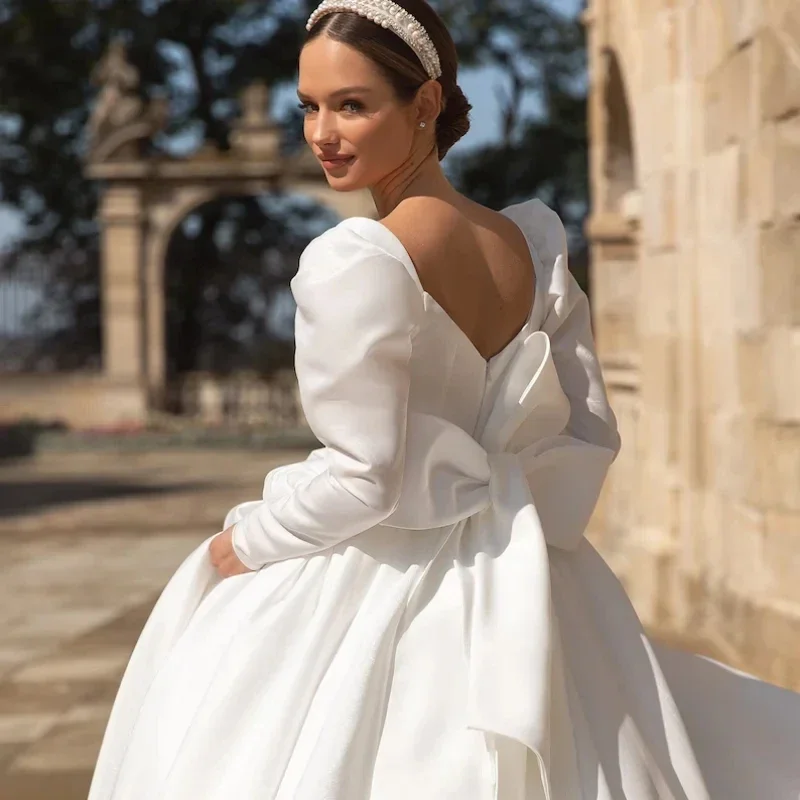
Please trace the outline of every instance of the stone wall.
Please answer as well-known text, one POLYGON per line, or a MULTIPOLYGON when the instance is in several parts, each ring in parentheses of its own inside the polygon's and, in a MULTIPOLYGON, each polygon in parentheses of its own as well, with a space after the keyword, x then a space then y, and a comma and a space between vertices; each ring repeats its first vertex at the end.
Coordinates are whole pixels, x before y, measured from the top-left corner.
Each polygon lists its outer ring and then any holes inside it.
POLYGON ((593 524, 593 537, 625 583, 645 623, 666 634, 706 639, 727 661, 781 683, 800 689, 800 2, 789 0, 594 0, 586 17, 590 40, 593 215, 588 228, 593 244, 593 302, 598 345, 625 443, 593 524))
POLYGON ((13 423, 22 420, 30 420, 45 424, 53 423, 79 429, 115 427, 146 419, 147 415, 146 390, 142 382, 117 380, 95 373, 36 373, 32 374, 4 374, 0 380, 0 423, 13 423))

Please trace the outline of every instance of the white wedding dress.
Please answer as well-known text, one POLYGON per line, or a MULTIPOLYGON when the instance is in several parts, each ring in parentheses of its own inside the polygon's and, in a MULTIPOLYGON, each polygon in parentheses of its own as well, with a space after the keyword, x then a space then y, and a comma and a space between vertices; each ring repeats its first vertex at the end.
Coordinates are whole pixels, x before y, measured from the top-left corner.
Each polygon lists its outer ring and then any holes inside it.
POLYGON ((524 231, 537 269, 535 300, 526 325, 503 351, 487 362, 421 284, 401 242, 376 220, 349 218, 310 243, 291 286, 296 300, 297 375, 307 420, 323 446, 304 461, 277 468, 266 476, 263 499, 234 507, 223 524, 236 523, 233 546, 254 572, 221 580, 209 562, 209 539, 188 556, 163 591, 138 641, 120 686, 101 749, 88 800, 747 800, 800 799, 800 697, 698 657, 655 647, 646 637, 622 587, 582 534, 620 442, 594 351, 587 299, 568 271, 564 227, 552 211, 535 199, 503 211, 524 231))

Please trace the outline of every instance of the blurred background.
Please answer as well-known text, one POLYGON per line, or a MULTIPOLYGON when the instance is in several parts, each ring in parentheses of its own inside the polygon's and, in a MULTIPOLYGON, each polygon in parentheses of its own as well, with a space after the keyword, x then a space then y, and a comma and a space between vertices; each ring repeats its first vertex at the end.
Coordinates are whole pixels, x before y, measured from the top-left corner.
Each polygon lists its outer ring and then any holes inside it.
MULTIPOLYGON (((312 2, 293 0, 0 0, 0 568, 0 798, 84 798, 112 700, 135 640, 162 587, 186 555, 218 528, 228 507, 259 496, 265 473, 315 447, 298 406, 293 368, 291 279, 307 242, 343 217, 376 214, 368 195, 335 195, 303 144, 295 91, 296 63, 312 2)), ((590 296, 598 350, 624 443, 588 533, 625 585, 652 635, 704 652, 784 686, 800 687, 800 4, 788 0, 437 0, 461 53, 460 83, 474 107, 471 132, 450 151, 443 165, 458 188, 494 209, 537 196, 557 210, 567 226, 572 270, 590 296)))

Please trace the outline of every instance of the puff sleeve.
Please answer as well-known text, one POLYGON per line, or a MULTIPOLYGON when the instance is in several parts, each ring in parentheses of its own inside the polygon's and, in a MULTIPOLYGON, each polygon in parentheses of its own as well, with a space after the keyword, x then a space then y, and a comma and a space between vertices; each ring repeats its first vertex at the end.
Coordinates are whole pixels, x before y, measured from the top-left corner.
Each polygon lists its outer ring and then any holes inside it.
POLYGON ((240 560, 252 570, 279 560, 316 553, 372 528, 390 515, 399 499, 403 475, 412 342, 424 309, 421 294, 403 263, 347 226, 344 222, 314 240, 305 250, 291 288, 297 307, 295 319, 295 367, 303 410, 310 428, 323 446, 298 466, 293 475, 282 478, 289 491, 269 491, 267 478, 263 501, 254 504, 233 528, 233 548, 240 560))
POLYGON ((565 229, 557 213, 541 202, 537 202, 535 212, 538 218, 532 227, 535 250, 545 270, 545 314, 541 328, 550 338, 554 364, 562 387, 570 402, 570 419, 564 433, 572 438, 607 449, 616 456, 621 445, 616 418, 610 405, 593 337, 590 307, 587 296, 569 270, 565 229))

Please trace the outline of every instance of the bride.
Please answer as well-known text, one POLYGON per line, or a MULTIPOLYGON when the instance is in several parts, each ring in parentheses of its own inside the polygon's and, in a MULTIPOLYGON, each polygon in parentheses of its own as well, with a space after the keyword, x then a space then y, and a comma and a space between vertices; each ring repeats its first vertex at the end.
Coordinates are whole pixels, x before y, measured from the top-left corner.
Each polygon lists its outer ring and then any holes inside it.
POLYGON ((593 345, 587 300, 568 270, 565 233, 558 216, 536 199, 495 212, 467 200, 446 181, 439 161, 468 128, 469 104, 458 86, 455 47, 443 23, 424 0, 325 0, 311 16, 298 70, 306 140, 337 192, 369 188, 381 219, 349 218, 314 240, 304 252, 292 288, 296 303, 296 369, 304 413, 323 447, 266 475, 262 499, 232 508, 223 527, 188 556, 164 589, 130 658, 105 733, 88 800, 759 800, 800 799, 800 698, 703 658, 660 648, 648 640, 621 586, 583 534, 620 441, 593 345))

